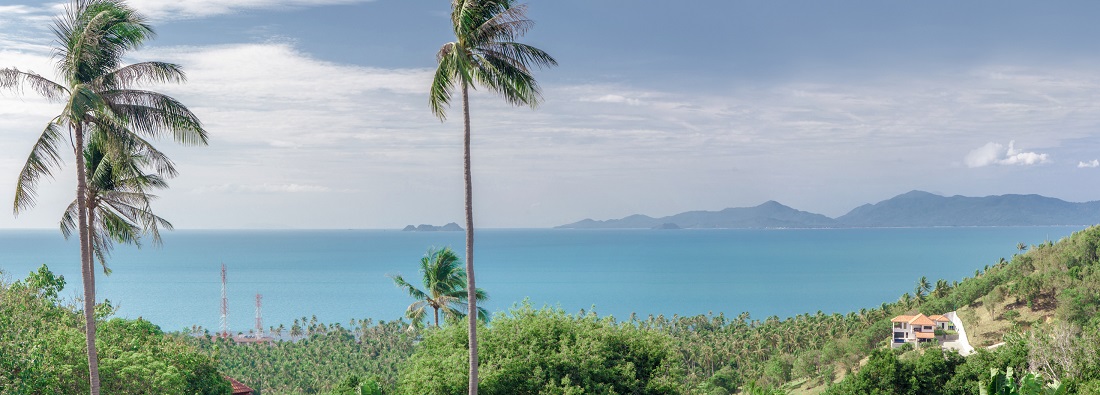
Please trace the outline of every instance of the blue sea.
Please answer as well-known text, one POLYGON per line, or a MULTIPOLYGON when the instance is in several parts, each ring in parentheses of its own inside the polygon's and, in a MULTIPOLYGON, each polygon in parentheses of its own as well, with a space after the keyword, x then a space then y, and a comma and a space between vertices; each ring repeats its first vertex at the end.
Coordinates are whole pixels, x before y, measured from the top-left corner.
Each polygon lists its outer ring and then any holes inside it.
MULTIPOLYGON (((594 309, 599 315, 689 315, 724 312, 729 317, 748 311, 754 318, 787 317, 805 312, 845 313, 896 299, 903 293, 912 291, 919 276, 952 281, 974 275, 975 270, 1017 253, 1016 243, 1037 244, 1067 236, 1083 227, 977 227, 969 228, 809 229, 767 230, 479 230, 476 235, 476 279, 492 298, 484 305, 492 312, 504 311, 527 298, 532 304, 558 306, 569 312, 594 309)), ((212 231, 184 230, 165 233, 163 248, 119 246, 110 258, 111 276, 97 273, 98 299, 110 299, 122 317, 142 317, 171 332, 197 325, 216 331, 220 321, 220 264, 227 264, 230 330, 245 331, 255 326, 255 294, 262 294, 264 326, 290 325, 295 318, 316 315, 321 322, 346 323, 352 319, 396 320, 412 300, 386 276, 399 273, 412 281, 419 281, 418 262, 428 248, 450 246, 463 255, 463 232, 405 232, 394 230, 260 230, 212 231)), ((69 282, 63 294, 70 301, 81 295, 77 242, 64 240, 56 230, 0 230, 0 270, 8 280, 18 280, 44 263, 69 282)))

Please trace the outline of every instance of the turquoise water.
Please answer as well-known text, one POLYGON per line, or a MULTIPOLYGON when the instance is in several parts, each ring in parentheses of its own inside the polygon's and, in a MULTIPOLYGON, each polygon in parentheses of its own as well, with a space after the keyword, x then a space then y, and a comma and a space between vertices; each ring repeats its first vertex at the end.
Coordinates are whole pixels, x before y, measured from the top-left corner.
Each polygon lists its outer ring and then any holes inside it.
MULTIPOLYGON (((490 293, 489 311, 500 311, 528 297, 535 305, 559 305, 571 313, 594 306, 600 315, 688 315, 723 312, 732 316, 745 311, 758 318, 774 315, 785 317, 807 312, 848 312, 890 301, 913 289, 917 278, 959 280, 1016 252, 1016 243, 1036 244, 1065 237, 1081 227, 1011 227, 1003 228, 935 228, 773 230, 493 230, 477 231, 477 284, 490 293)), ((290 323, 297 317, 316 315, 322 322, 348 322, 351 318, 398 319, 411 300, 385 276, 392 273, 418 279, 417 263, 428 247, 452 246, 462 255, 463 233, 362 230, 321 230, 313 231, 175 231, 166 234, 163 249, 118 247, 110 261, 112 276, 97 275, 99 299, 111 299, 124 317, 142 317, 171 331, 197 324, 213 330, 219 327, 220 263, 228 265, 231 330, 243 332, 255 326, 255 293, 263 294, 264 327, 290 323)), ((0 230, 0 268, 9 279, 19 279, 45 262, 70 283, 63 294, 70 299, 81 294, 77 244, 54 231, 0 230)))

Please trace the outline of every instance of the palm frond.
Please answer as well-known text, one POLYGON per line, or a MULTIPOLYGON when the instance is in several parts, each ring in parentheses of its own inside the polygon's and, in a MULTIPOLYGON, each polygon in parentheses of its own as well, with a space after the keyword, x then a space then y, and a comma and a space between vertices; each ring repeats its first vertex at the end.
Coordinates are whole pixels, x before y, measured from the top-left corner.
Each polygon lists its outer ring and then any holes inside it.
POLYGON ((508 41, 510 42, 496 42, 483 46, 482 50, 487 56, 496 58, 508 62, 525 71, 529 72, 532 66, 542 69, 558 65, 557 61, 550 55, 544 51, 533 46, 521 43, 508 41))
POLYGON ((526 105, 535 108, 541 101, 541 95, 539 86, 533 77, 522 65, 498 56, 485 56, 480 58, 478 72, 475 76, 476 80, 498 93, 509 103, 516 106, 526 105))
MULTIPOLYGON (((171 178, 178 175, 173 161, 149 142, 128 128, 127 121, 111 114, 98 114, 92 117, 98 131, 104 133, 110 137, 103 144, 113 156, 129 156, 128 162, 143 166, 151 166, 160 175, 171 178)), ((141 172, 133 172, 137 174, 141 172)))
POLYGON ((189 145, 205 145, 209 142, 206 132, 197 116, 181 103, 175 99, 159 93, 139 90, 113 90, 102 93, 104 99, 108 102, 112 112, 122 118, 128 120, 131 130, 147 136, 158 137, 168 131, 177 142, 189 145))
POLYGON ((407 330, 411 332, 423 329, 426 316, 426 310, 427 304, 422 301, 418 302, 415 302, 409 306, 405 313, 406 317, 410 319, 410 325, 407 330))
POLYGON ((65 239, 70 238, 74 229, 76 229, 76 224, 78 216, 77 212, 78 208, 77 200, 76 202, 75 200, 69 204, 62 216, 60 223, 60 229, 65 239))
POLYGON ((186 80, 185 74, 179 65, 171 63, 152 61, 132 64, 105 74, 96 81, 96 85, 105 90, 115 90, 128 88, 138 84, 151 83, 180 83, 186 80))
POLYGON ((68 102, 65 107, 66 112, 64 116, 69 123, 85 123, 88 119, 88 117, 106 107, 106 104, 103 97, 91 87, 85 84, 76 84, 72 89, 68 102))
POLYGON ((446 317, 451 318, 461 318, 466 316, 465 310, 465 306, 447 305, 440 309, 446 317))
POLYGON ((62 134, 58 126, 59 118, 55 118, 48 124, 33 147, 21 171, 16 185, 13 211, 17 215, 23 210, 35 205, 37 198, 37 185, 41 177, 46 176, 52 177, 52 169, 61 167, 61 157, 57 145, 62 138, 62 134))
POLYGON ((46 78, 32 72, 23 72, 15 68, 5 68, 0 70, 0 88, 15 91, 20 91, 24 87, 29 87, 37 93, 52 102, 61 102, 68 92, 66 88, 46 78))
POLYGON ((416 300, 421 301, 430 299, 430 297, 424 292, 418 289, 414 286, 410 284, 399 275, 390 276, 398 288, 404 288, 409 294, 412 297, 416 300))
POLYGON ((491 43, 495 41, 512 41, 526 34, 534 24, 534 21, 526 18, 527 4, 522 4, 507 8, 494 15, 483 23, 481 23, 473 33, 471 39, 471 45, 478 45, 482 43, 491 43))
POLYGON ((453 52, 455 51, 456 43, 451 42, 442 46, 437 56, 439 64, 432 82, 429 99, 431 108, 434 115, 441 120, 446 119, 446 107, 449 105, 454 85, 454 81, 452 79, 456 74, 453 52))

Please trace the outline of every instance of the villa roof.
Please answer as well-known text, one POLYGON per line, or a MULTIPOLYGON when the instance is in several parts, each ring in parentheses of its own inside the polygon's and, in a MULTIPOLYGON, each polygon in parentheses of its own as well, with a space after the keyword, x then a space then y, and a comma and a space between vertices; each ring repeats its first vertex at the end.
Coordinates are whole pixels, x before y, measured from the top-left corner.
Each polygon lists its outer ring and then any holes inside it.
POLYGON ((236 395, 250 395, 253 393, 253 389, 242 383, 230 377, 226 376, 224 377, 230 382, 232 387, 231 394, 236 395))
POLYGON ((934 333, 930 332, 916 332, 914 333, 917 339, 930 339, 934 338, 934 333))
POLYGON ((926 316, 922 314, 918 314, 914 316, 906 315, 900 315, 892 319, 891 322, 900 323, 904 322, 913 325, 927 325, 929 326, 934 325, 938 322, 947 322, 951 321, 944 316, 940 315, 926 316))
POLYGON ((909 322, 912 325, 924 325, 931 326, 936 324, 928 317, 922 314, 919 314, 911 319, 909 322))

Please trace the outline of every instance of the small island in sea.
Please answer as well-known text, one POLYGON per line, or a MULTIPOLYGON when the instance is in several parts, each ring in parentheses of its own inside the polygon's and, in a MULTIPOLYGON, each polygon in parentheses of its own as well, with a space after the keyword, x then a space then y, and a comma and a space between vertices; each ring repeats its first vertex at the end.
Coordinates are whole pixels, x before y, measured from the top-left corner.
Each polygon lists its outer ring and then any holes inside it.
POLYGON ((404 231, 429 231, 427 232, 436 231, 463 231, 464 229, 456 223, 452 222, 442 226, 435 226, 427 224, 421 224, 417 226, 411 225, 411 224, 402 229, 404 231))

